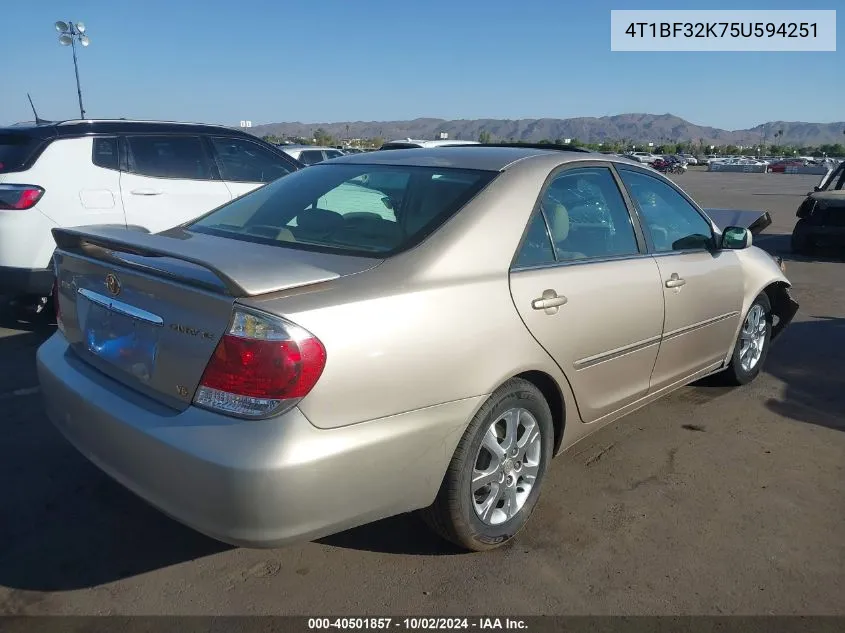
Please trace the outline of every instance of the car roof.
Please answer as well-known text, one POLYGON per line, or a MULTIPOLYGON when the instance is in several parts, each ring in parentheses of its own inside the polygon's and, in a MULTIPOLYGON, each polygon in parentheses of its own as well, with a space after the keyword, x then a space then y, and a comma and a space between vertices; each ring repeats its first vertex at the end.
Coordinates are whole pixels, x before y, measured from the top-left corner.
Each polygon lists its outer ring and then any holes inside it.
POLYGON ((72 120, 31 123, 23 123, 1 128, 2 131, 29 135, 41 138, 72 137, 96 134, 133 134, 156 133, 169 134, 188 133, 211 134, 224 134, 228 136, 237 136, 254 140, 259 140, 256 136, 235 128, 219 125, 169 121, 154 121, 119 119, 92 119, 88 120, 72 120))
POLYGON ((502 171, 518 161, 534 157, 547 157, 556 158, 559 163, 589 160, 611 161, 628 164, 639 164, 635 161, 590 152, 543 149, 532 147, 509 147, 476 145, 456 146, 429 148, 400 149, 388 151, 346 155, 332 160, 333 164, 349 163, 356 164, 407 166, 423 166, 491 171, 502 171))
POLYGON ((407 139, 395 139, 387 142, 382 146, 399 145, 410 145, 415 144, 421 147, 432 147, 456 145, 479 144, 477 141, 472 141, 456 139, 448 139, 430 140, 406 138, 407 139))

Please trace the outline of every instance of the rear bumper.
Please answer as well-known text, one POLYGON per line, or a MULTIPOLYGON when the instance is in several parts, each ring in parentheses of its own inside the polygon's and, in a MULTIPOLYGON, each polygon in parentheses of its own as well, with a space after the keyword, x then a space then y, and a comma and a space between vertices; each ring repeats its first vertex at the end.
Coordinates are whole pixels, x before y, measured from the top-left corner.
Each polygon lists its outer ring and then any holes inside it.
POLYGON ((49 269, 31 269, 0 266, 0 295, 18 296, 25 295, 49 296, 53 287, 54 273, 49 269))
POLYGON ((94 370, 70 352, 63 336, 57 333, 40 347, 37 355, 39 376, 50 420, 83 455, 121 484, 177 520, 218 540, 246 547, 273 547, 294 541, 317 538, 384 517, 424 507, 432 503, 459 438, 482 398, 473 398, 333 430, 316 429, 297 408, 272 420, 239 421, 191 406, 181 413, 157 404, 94 370))

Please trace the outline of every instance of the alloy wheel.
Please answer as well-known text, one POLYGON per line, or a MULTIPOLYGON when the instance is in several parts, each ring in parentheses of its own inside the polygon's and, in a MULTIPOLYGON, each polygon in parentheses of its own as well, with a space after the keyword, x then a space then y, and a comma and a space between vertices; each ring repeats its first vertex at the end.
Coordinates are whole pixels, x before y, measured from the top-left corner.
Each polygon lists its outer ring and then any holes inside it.
POLYGON ((542 451, 542 441, 540 427, 533 415, 527 409, 514 408, 506 411, 490 424, 485 432, 474 463, 471 485, 474 509, 479 519, 489 525, 498 525, 512 519, 523 507, 535 483, 539 470, 542 451))

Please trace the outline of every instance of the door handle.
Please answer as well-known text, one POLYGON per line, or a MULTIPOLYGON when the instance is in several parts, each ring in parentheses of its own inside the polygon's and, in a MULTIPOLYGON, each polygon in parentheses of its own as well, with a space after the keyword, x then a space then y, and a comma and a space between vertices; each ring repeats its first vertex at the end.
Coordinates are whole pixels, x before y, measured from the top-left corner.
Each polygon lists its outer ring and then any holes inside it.
POLYGON ((133 195, 149 196, 159 195, 163 193, 161 190, 143 188, 139 189, 130 190, 133 195))
POLYGON ((558 295, 554 289, 543 290, 542 297, 533 299, 531 304, 533 309, 538 310, 544 310, 546 314, 554 314, 558 312, 559 307, 567 303, 568 299, 564 296, 558 295))
POLYGON ((686 281, 679 277, 678 273, 673 273, 670 278, 670 279, 665 282, 665 286, 668 288, 678 288, 685 285, 686 281))

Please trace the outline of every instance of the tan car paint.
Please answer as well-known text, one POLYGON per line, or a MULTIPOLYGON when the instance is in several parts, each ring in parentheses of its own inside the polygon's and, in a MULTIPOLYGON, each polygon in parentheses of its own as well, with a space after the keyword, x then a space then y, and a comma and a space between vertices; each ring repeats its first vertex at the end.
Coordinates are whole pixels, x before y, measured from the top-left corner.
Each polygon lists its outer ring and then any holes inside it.
POLYGON ((572 383, 582 421, 591 422, 645 395, 649 388, 649 378, 657 357, 664 317, 661 283, 656 265, 651 257, 636 256, 612 261, 571 263, 537 269, 519 270, 511 272, 511 290, 516 308, 527 328, 557 362, 572 383), (548 288, 568 300, 552 315, 531 306, 548 288), (634 304, 637 308, 636 318, 629 318, 634 304))
MULTIPOLYGON (((674 295, 688 295, 698 287, 708 298, 687 300, 675 312, 676 329, 725 316, 685 340, 681 335, 667 347, 660 377, 643 394, 643 379, 626 383, 625 388, 609 390, 606 381, 647 365, 657 354, 653 344, 585 370, 600 378, 594 383, 565 363, 562 368, 514 316, 515 307, 507 290, 507 274, 537 196, 550 172, 564 163, 571 168, 595 163, 593 156, 579 162, 546 153, 515 162, 452 219, 419 246, 361 275, 353 275, 325 284, 250 299, 244 303, 287 316, 324 340, 329 353, 326 368, 318 384, 299 406, 311 422, 319 428, 332 428, 489 393, 509 378, 527 371, 540 371, 552 377, 563 395, 567 425, 560 449, 566 448, 589 432, 721 366, 729 354, 743 316, 754 296, 731 301, 729 288, 743 292, 730 278, 742 279, 735 251, 707 257, 715 261, 728 278, 702 276, 704 262, 683 262, 690 285, 674 295), (685 349, 696 352, 695 361, 678 355, 685 349), (442 380, 445 370, 462 380, 442 380), (379 398, 370 397, 372 384, 379 387, 379 398), (357 378, 349 381, 350 370, 357 378), (706 345, 718 342, 713 350, 706 345)), ((611 331, 628 330, 616 343, 585 345, 570 360, 583 361, 661 336, 661 332, 636 320, 620 329, 618 320, 611 331)), ((767 254, 760 251, 760 256, 743 257, 746 287, 760 288, 786 278, 767 254)), ((609 278, 627 279, 631 266, 587 262, 563 267, 577 271, 578 296, 588 291, 587 273, 602 267, 610 273, 609 278)), ((625 311, 626 321, 632 321, 631 306, 644 306, 632 294, 624 304, 606 297, 601 301, 625 311)), ((588 341, 608 334, 607 322, 578 332, 588 341)), ((530 291, 514 290, 514 301, 534 299, 530 291)), ((664 291, 659 273, 654 272, 655 298, 664 291)), ((642 266, 656 269, 655 258, 644 256, 642 266)), ((648 302, 650 316, 655 308, 648 302)))
POLYGON ((680 376, 687 376, 721 359, 725 349, 731 346, 739 322, 742 303, 742 272, 738 258, 733 251, 710 252, 699 251, 686 253, 657 255, 653 258, 660 270, 660 281, 665 303, 665 321, 660 349, 651 380, 651 389, 658 389, 675 381, 680 376), (674 287, 665 285, 679 282, 684 284, 674 287))

